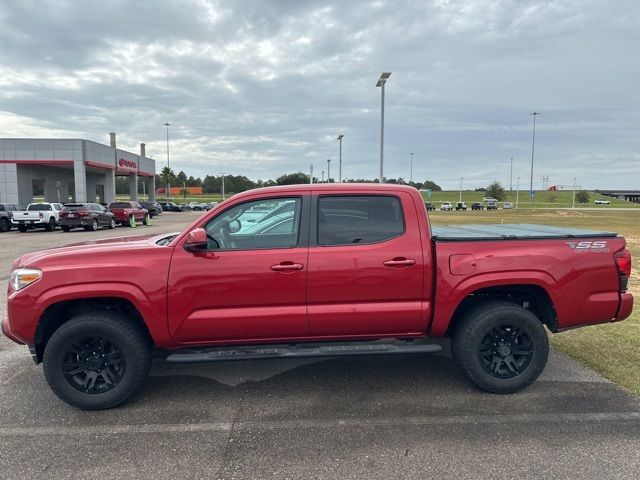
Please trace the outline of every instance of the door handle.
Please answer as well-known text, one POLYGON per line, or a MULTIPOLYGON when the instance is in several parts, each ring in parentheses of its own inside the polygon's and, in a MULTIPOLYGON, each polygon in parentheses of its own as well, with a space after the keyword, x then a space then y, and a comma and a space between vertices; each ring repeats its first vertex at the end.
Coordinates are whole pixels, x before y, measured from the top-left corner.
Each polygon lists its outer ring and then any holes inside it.
POLYGON ((293 271, 302 270, 304 266, 302 264, 290 262, 281 262, 283 263, 272 265, 271 264, 270 269, 274 271, 293 271))
POLYGON ((412 259, 400 258, 394 258, 394 259, 383 262, 384 266, 395 267, 402 267, 415 265, 416 261, 412 259))

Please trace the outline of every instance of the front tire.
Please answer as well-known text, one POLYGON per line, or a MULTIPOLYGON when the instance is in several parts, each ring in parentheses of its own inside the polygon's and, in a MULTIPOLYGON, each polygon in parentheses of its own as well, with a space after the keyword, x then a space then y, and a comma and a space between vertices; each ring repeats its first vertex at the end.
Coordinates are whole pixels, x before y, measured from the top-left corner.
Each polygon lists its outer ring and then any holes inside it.
POLYGON ((479 305, 467 312, 455 328, 451 344, 453 357, 457 365, 468 380, 480 389, 494 393, 514 393, 524 389, 536 380, 545 367, 548 358, 549 348, 548 337, 541 321, 530 311, 510 302, 502 301, 490 301, 479 305))
POLYGON ((147 376, 151 363, 151 343, 143 329, 132 320, 118 313, 110 311, 96 311, 75 316, 56 330, 45 347, 43 366, 45 377, 51 388, 60 399, 72 406, 87 410, 95 410, 112 408, 126 401, 137 391, 147 376))
POLYGON ((6 218, 1 218, 0 221, 0 232, 6 232, 10 230, 11 226, 11 225, 8 219, 6 218))

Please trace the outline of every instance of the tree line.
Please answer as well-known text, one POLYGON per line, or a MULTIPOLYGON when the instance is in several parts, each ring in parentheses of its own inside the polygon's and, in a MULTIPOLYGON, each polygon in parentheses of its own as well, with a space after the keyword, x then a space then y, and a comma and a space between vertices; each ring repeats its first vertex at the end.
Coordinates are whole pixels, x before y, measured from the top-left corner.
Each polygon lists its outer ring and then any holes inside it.
MULTIPOLYGON (((172 187, 202 187, 204 194, 220 193, 222 186, 222 175, 208 175, 203 178, 186 175, 184 171, 180 171, 176 174, 172 168, 164 167, 159 175, 155 175, 156 188, 166 186, 168 182, 172 187)), ((309 183, 309 175, 302 172, 296 172, 282 175, 274 179, 260 180, 254 181, 242 175, 224 175, 225 193, 237 193, 256 188, 281 185, 304 184, 309 183)), ((429 189, 433 191, 442 191, 441 187, 431 180, 426 180, 422 182, 409 182, 402 178, 384 178, 385 183, 409 185, 419 189, 429 189)), ((129 194, 129 177, 116 177, 116 194, 129 194)), ((355 183, 378 183, 377 179, 373 180, 361 178, 355 179, 345 179, 344 182, 355 183)), ((321 179, 314 177, 314 183, 320 183, 321 179)), ((335 179, 331 177, 330 182, 335 184, 335 179)))

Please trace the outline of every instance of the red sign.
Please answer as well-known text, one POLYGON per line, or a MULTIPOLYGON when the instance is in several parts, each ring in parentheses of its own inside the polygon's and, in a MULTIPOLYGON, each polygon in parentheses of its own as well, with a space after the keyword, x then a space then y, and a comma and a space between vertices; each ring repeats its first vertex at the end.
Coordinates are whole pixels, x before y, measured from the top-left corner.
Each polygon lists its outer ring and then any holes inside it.
POLYGON ((118 163, 119 167, 123 167, 124 168, 137 170, 137 164, 136 162, 120 158, 118 163))

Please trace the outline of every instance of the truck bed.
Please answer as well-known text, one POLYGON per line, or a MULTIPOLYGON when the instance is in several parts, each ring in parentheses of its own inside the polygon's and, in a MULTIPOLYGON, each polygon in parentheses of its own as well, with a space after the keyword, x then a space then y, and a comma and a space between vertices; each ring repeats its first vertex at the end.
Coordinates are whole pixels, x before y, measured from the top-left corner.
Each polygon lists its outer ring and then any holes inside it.
POLYGON ((469 224, 465 225, 452 225, 432 226, 432 236, 435 241, 511 240, 516 239, 551 239, 574 238, 617 237, 617 233, 592 230, 553 226, 530 224, 469 224))

